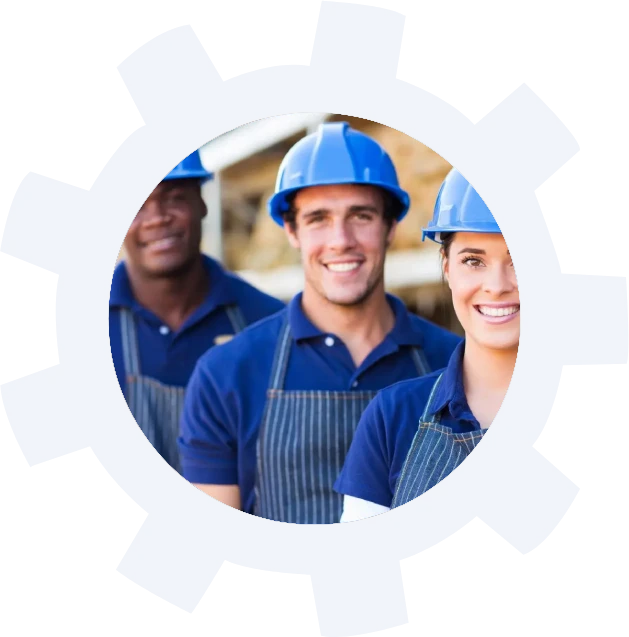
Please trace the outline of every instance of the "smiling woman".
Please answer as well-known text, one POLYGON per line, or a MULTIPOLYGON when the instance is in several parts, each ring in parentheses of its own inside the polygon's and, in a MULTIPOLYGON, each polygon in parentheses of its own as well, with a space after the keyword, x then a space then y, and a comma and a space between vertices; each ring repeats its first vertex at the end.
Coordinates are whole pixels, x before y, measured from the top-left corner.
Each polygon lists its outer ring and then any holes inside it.
POLYGON ((441 244, 444 276, 451 290, 454 308, 465 333, 465 340, 457 347, 445 369, 426 376, 401 382, 382 390, 364 412, 335 488, 344 498, 343 522, 365 518, 404 504, 425 492, 447 476, 473 451, 499 410, 509 385, 517 356, 520 332, 520 305, 518 285, 510 253, 499 228, 483 201, 463 176, 454 168, 445 179, 436 202, 433 220, 424 231, 423 235, 441 244))
POLYGON ((516 278, 511 258, 502 234, 458 232, 450 235, 448 242, 443 244, 444 264, 444 274, 451 290, 454 309, 468 339, 490 348, 517 347, 519 336, 519 298, 516 278))

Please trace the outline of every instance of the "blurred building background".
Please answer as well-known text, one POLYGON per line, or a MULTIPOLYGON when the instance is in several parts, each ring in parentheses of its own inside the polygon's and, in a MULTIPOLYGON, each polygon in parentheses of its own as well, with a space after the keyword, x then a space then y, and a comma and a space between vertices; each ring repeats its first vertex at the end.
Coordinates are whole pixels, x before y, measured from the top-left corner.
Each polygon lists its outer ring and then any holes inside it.
POLYGON ((387 290, 403 299, 410 310, 459 333, 461 329, 451 306, 449 291, 443 282, 437 245, 431 242, 421 242, 421 228, 430 218, 439 187, 450 168, 450 164, 427 146, 396 130, 369 120, 326 113, 295 113, 255 121, 233 130, 213 140, 200 149, 203 164, 215 173, 215 179, 205 184, 203 194, 210 212, 204 222, 203 249, 260 289, 284 300, 288 300, 303 287, 303 275, 298 252, 289 246, 283 230, 272 221, 266 209, 266 201, 273 194, 276 176, 283 157, 293 144, 324 121, 345 121, 379 141, 390 155, 396 167, 400 184, 411 195, 411 207, 409 213, 398 227, 395 240, 388 253, 385 274, 387 290))

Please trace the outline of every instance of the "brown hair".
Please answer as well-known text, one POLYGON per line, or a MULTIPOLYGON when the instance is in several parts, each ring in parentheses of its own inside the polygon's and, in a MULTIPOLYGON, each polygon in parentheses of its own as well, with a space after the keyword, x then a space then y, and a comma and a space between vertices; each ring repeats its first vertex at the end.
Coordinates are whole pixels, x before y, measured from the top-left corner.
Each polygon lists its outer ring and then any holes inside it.
MULTIPOLYGON (((390 228, 394 221, 398 219, 402 211, 403 206, 399 199, 390 192, 383 188, 377 187, 382 195, 383 201, 383 218, 388 228, 390 228)), ((285 224, 287 224, 294 232, 296 228, 296 217, 297 211, 294 204, 294 201, 299 190, 297 190, 286 195, 285 200, 289 207, 287 211, 282 213, 282 217, 285 224)))
POLYGON ((449 253, 455 234, 456 233, 451 232, 447 233, 441 233, 440 235, 441 247, 440 251, 441 255, 441 279, 442 285, 447 286, 444 268, 444 263, 445 259, 449 258, 449 253))
POLYGON ((453 241, 455 233, 453 232, 447 233, 440 233, 441 246, 441 250, 443 257, 447 258, 449 255, 450 248, 453 241))

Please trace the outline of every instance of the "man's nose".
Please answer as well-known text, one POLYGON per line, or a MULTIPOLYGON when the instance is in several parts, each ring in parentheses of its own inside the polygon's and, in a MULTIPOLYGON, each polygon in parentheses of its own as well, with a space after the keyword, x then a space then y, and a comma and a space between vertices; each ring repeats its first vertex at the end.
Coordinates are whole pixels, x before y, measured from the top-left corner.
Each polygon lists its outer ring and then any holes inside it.
POLYGON ((355 237, 350 224, 343 220, 333 221, 328 242, 328 247, 335 249, 346 249, 356 244, 355 237))
POLYGON ((166 207, 158 200, 145 202, 140 212, 140 220, 143 225, 159 225, 168 222, 170 219, 170 215, 168 212, 166 207))

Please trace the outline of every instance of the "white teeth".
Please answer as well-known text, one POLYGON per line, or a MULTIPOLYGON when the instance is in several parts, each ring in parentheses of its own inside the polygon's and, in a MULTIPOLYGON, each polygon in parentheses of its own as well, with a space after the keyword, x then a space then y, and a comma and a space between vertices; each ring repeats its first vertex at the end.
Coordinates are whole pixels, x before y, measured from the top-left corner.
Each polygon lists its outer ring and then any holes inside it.
POLYGON ((352 262, 350 263, 333 263, 327 264, 327 268, 334 272, 347 272, 355 269, 359 266, 359 262, 352 262))
POLYGON ((487 306, 479 306, 479 311, 484 315, 495 317, 500 317, 510 315, 515 313, 519 311, 519 306, 515 306, 498 308, 487 306))
POLYGON ((170 247, 175 241, 175 237, 168 237, 163 239, 151 242, 149 244, 150 247, 156 249, 161 249, 170 247))

